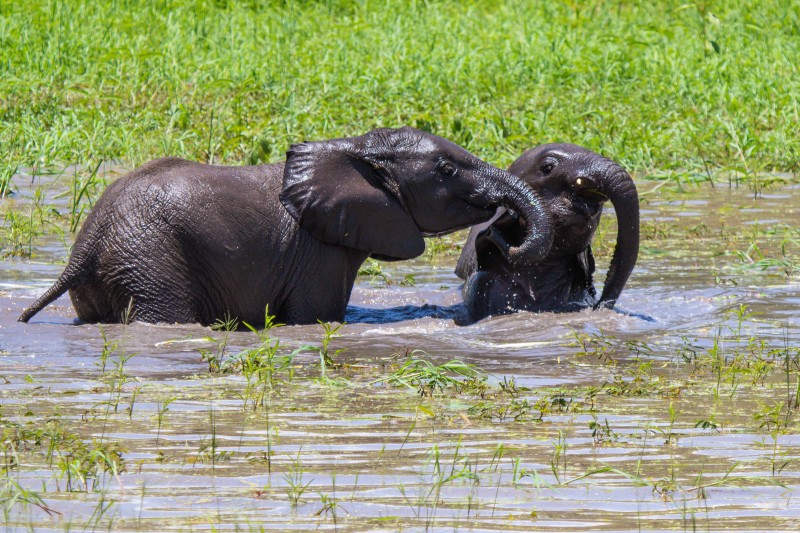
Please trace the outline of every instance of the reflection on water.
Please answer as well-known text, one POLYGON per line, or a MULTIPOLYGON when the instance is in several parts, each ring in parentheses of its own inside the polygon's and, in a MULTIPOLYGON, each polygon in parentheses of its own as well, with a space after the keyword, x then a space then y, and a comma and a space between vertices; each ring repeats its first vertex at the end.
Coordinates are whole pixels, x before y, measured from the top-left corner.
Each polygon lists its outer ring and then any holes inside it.
POLYGON ((368 324, 385 324, 429 318, 435 318, 455 321, 459 317, 463 316, 466 310, 462 304, 456 304, 449 306, 423 304, 421 305, 405 305, 388 308, 377 308, 361 307, 349 305, 346 312, 345 322, 349 324, 363 323, 368 324))
MULTIPOLYGON (((210 376, 200 351, 233 353, 258 344, 251 332, 217 332, 191 325, 76 325, 68 297, 64 296, 24 326, 15 318, 59 276, 67 251, 59 239, 40 238, 34 260, 6 259, 0 266, 0 410, 4 430, 66 427, 90 443, 116 442, 124 450, 125 472, 95 476, 98 484, 86 493, 87 482, 58 472, 59 460, 30 444, 25 460, 8 471, 17 485, 38 492, 55 516, 34 505, 17 505, 7 521, 62 530, 66 524, 118 524, 128 529, 204 529, 233 524, 252 529, 322 528, 364 530, 551 530, 682 529, 799 530, 800 441, 794 416, 788 413, 786 379, 763 377, 750 367, 744 379, 726 370, 737 353, 774 349, 800 346, 800 282, 796 271, 800 187, 778 189, 755 199, 747 189, 698 188, 685 193, 662 187, 642 199, 643 245, 639 263, 615 311, 505 315, 464 327, 453 325, 460 310, 460 281, 452 272, 456 255, 381 265, 387 279, 359 278, 341 335, 331 341, 331 353, 347 367, 321 369, 319 352, 297 353, 290 369, 276 371, 283 381, 267 394, 268 408, 254 409, 247 399, 248 379, 241 373, 210 376), (488 390, 460 394, 451 390, 431 398, 383 377, 410 357, 424 357, 439 365, 455 358, 488 371, 488 390), (720 353, 720 365, 702 366, 694 356, 720 353), (414 286, 385 283, 412 275, 414 286), (786 425, 768 413, 775 404, 786 425), (110 355, 101 369, 104 345, 110 355)), ((305 344, 321 345, 322 326, 288 326, 273 331, 288 352, 305 344)), ((596 247, 598 266, 607 265, 614 227, 596 247)), ((22 182, 14 208, 24 210, 31 190, 22 182)))

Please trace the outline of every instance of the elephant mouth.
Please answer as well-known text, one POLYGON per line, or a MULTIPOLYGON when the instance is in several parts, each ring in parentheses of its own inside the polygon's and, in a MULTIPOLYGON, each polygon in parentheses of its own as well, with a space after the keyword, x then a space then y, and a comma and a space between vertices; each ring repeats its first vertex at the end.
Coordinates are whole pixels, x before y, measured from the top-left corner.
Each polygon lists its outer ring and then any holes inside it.
POLYGON ((519 246, 524 239, 525 235, 525 227, 521 220, 521 217, 513 210, 506 209, 490 226, 477 235, 477 239, 491 244, 500 251, 503 252, 514 246, 519 246))
MULTIPOLYGON (((544 263, 565 254, 579 254, 588 247, 586 243, 590 242, 599 222, 600 210, 580 207, 581 213, 570 213, 562 217, 554 216, 554 226, 558 229, 557 234, 570 235, 568 239, 555 239, 548 253, 540 262, 544 263)), ((514 211, 508 210, 477 235, 476 239, 482 243, 481 249, 486 253, 486 245, 490 246, 492 251, 496 250, 502 252, 510 247, 517 246, 524 240, 526 232, 526 226, 523 219, 514 211)), ((505 254, 500 255, 508 262, 505 254)))

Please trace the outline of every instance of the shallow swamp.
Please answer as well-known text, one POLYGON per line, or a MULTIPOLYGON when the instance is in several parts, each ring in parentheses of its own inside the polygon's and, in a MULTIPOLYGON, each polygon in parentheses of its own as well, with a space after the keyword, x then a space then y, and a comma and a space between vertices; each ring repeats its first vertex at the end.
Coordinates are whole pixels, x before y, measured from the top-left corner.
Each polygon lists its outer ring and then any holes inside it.
MULTIPOLYGON (((614 311, 520 314, 490 318, 467 327, 454 326, 451 314, 460 301, 460 280, 452 273, 465 232, 430 241, 424 257, 400 263, 365 262, 353 293, 346 323, 275 327, 256 332, 184 325, 79 325, 66 295, 25 325, 15 320, 60 274, 92 192, 118 175, 112 167, 93 173, 73 168, 49 172, 21 171, 13 179, 15 193, 2 201, 2 259, 0 279, 0 427, 2 431, 2 518, 7 529, 66 530, 278 530, 307 529, 361 531, 618 530, 786 531, 800 529, 800 317, 800 185, 777 175, 739 185, 734 179, 707 183, 636 180, 641 195, 642 243, 639 262, 614 311)), ((607 266, 615 234, 613 210, 609 206, 594 246, 599 267, 607 266)))

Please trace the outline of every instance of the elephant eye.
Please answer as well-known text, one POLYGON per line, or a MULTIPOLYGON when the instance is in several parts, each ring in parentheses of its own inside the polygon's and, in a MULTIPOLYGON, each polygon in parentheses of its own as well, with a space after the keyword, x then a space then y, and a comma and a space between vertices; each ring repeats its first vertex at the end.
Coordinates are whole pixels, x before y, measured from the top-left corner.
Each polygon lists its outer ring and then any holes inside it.
POLYGON ((457 169, 453 164, 448 161, 444 161, 440 163, 440 172, 447 176, 453 176, 457 173, 457 169))
POLYGON ((554 170, 557 165, 558 161, 553 158, 546 158, 541 165, 540 170, 543 175, 548 175, 554 170))

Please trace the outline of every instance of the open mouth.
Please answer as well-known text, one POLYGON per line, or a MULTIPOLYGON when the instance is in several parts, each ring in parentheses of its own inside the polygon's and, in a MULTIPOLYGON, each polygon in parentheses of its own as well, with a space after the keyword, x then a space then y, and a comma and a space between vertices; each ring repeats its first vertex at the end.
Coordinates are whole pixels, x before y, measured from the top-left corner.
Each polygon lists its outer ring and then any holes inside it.
POLYGON ((485 244, 489 243, 502 252, 503 256, 507 257, 509 248, 518 246, 523 242, 526 228, 523 220, 515 211, 507 209, 504 213, 500 214, 494 222, 477 236, 478 240, 485 244))

